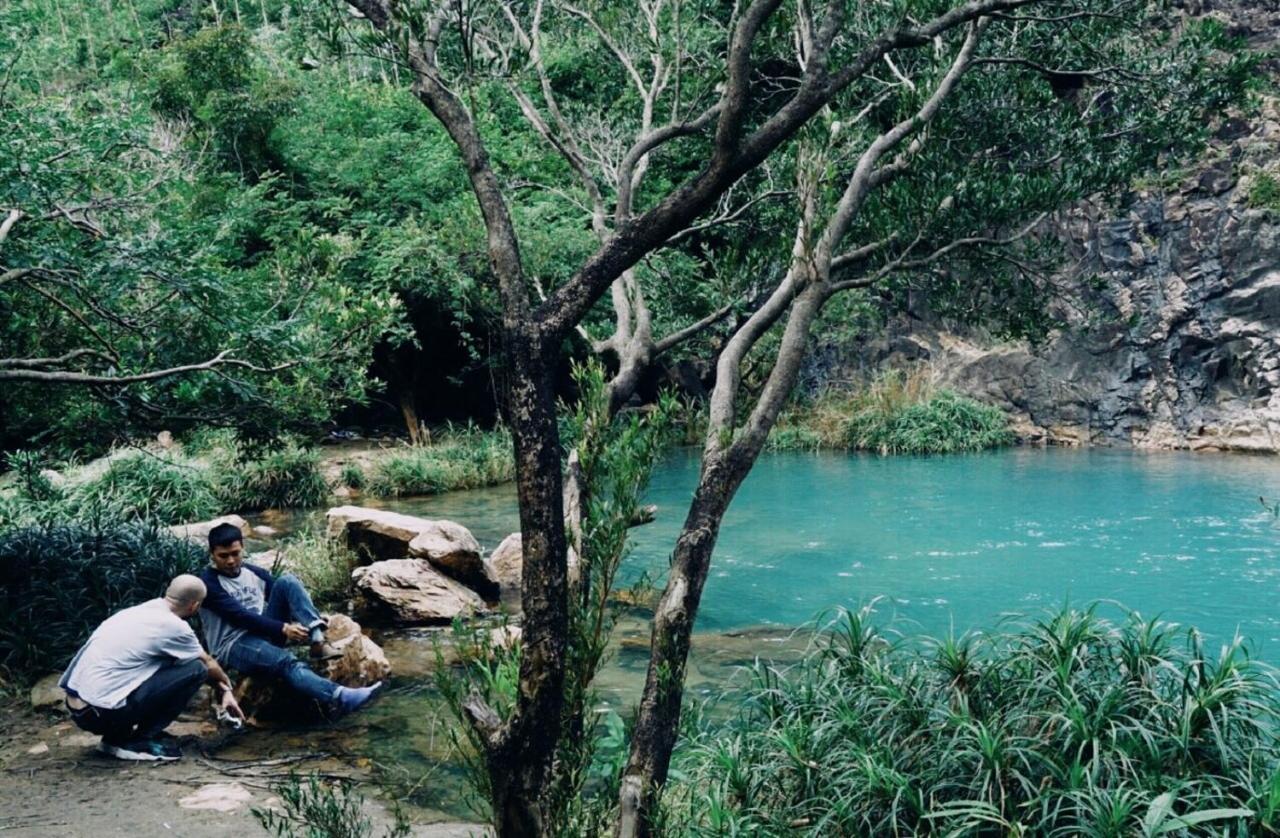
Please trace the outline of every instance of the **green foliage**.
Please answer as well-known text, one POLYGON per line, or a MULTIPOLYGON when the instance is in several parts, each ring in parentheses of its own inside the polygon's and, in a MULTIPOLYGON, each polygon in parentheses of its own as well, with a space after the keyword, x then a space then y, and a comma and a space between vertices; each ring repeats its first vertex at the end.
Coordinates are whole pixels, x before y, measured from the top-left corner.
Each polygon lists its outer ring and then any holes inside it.
MULTIPOLYGON (((350 784, 325 780, 316 775, 302 777, 291 775, 286 779, 273 785, 272 791, 280 800, 280 809, 254 807, 251 811, 263 828, 276 838, 372 838, 375 829, 363 812, 364 797, 350 784)), ((381 838, 404 838, 411 834, 411 827, 401 811, 396 807, 394 823, 381 833, 381 838)))
POLYGON ((341 484, 349 488, 357 491, 363 489, 366 483, 366 476, 363 467, 358 463, 352 461, 341 466, 340 479, 341 484))
POLYGON ((222 513, 222 504, 203 466, 183 458, 140 450, 122 452, 108 459, 104 471, 73 487, 66 504, 78 519, 109 521, 145 521, 160 524, 184 523, 209 519, 222 513))
POLYGON ((1262 170, 1253 175, 1250 185, 1247 200, 1249 207, 1257 209, 1268 209, 1280 211, 1280 178, 1270 171, 1262 170))
POLYGON ((1002 410, 947 391, 934 391, 924 369, 907 374, 890 370, 853 394, 829 394, 782 416, 767 442, 775 450, 867 450, 886 454, 926 454, 968 452, 1013 444, 1015 439, 1002 410))
POLYGON ((313 527, 294 534, 277 547, 279 554, 274 573, 292 573, 301 581, 319 607, 332 609, 343 607, 351 594, 351 573, 357 565, 357 556, 335 540, 327 537, 319 527, 313 527))
POLYGON ((330 497, 330 490, 320 470, 320 456, 316 449, 305 447, 296 439, 284 439, 264 448, 248 448, 238 445, 215 456, 210 476, 225 509, 240 511, 270 508, 305 508, 323 505, 330 497))
MULTIPOLYGON (((590 711, 597 701, 591 684, 604 659, 616 617, 625 607, 612 598, 618 569, 627 552, 627 535, 654 466, 670 441, 679 404, 665 395, 654 411, 610 417, 604 371, 597 363, 573 368, 580 396, 565 426, 565 446, 576 455, 580 475, 581 521, 578 582, 570 586, 568 647, 559 751, 539 800, 550 834, 602 834, 606 829, 620 778, 618 756, 625 751, 625 733, 619 720, 609 723, 609 754, 595 760, 599 717, 590 711), (595 780, 589 796, 583 793, 589 780, 595 780)), ((506 642, 506 626, 495 630, 454 624, 455 647, 462 661, 461 672, 447 666, 439 648, 436 683, 458 720, 453 734, 479 812, 490 795, 489 766, 483 763, 484 746, 463 705, 473 696, 479 698, 502 719, 509 718, 517 702, 521 648, 519 642, 506 642)))
POLYGON ((0 673, 7 672, 13 680, 22 682, 63 666, 99 623, 117 610, 162 595, 172 576, 197 571, 207 560, 203 549, 149 526, 132 524, 105 524, 99 527, 79 525, 24 528, 0 531, 0 673))
POLYGON ((849 614, 815 637, 812 654, 788 671, 757 663, 741 695, 741 713, 729 723, 706 725, 678 758, 689 778, 668 791, 669 821, 681 825, 674 834, 863 835, 1236 835, 1272 833, 1278 826, 1275 804, 1280 751, 1276 725, 1280 702, 1276 672, 1251 658, 1239 637, 1210 655, 1196 632, 1132 614, 1118 626, 1089 610, 1065 610, 1006 632, 919 643, 896 642, 873 623, 871 609, 849 614))
POLYGON ((435 439, 423 445, 407 447, 377 461, 367 482, 368 493, 380 497, 391 497, 435 494, 448 491, 493 485, 514 479, 514 460, 510 434, 504 427, 488 432, 471 425, 460 428, 451 427, 435 439))
POLYGON ((98 453, 124 438, 165 428, 180 431, 200 422, 236 426, 261 439, 287 428, 315 427, 338 406, 361 399, 372 384, 365 375, 376 339, 398 333, 399 301, 383 286, 348 273, 356 248, 330 201, 306 201, 275 173, 274 126, 290 115, 288 79, 268 74, 259 42, 234 26, 184 32, 155 4, 91 4, 74 14, 35 0, 0 7, 0 52, 6 56, 0 105, 0 207, 21 211, 4 242, 0 272, 27 272, 0 284, 0 361, 47 360, 22 368, 114 377, 205 363, 222 353, 232 364, 114 387, 5 380, 0 409, 0 446, 53 445, 62 453, 98 453), (82 63, 66 55, 78 34, 87 50, 82 63))

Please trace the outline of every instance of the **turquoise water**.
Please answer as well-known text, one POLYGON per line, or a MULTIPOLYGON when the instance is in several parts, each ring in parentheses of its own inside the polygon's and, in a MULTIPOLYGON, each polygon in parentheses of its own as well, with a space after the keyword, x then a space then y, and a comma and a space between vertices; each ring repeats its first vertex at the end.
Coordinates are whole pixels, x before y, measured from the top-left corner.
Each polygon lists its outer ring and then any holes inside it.
MULTIPOLYGON (((824 454, 765 454, 744 484, 725 519, 700 612, 686 687, 690 696, 713 697, 756 655, 783 660, 798 649, 788 630, 836 606, 855 607, 878 597, 881 619, 908 636, 993 627, 1009 614, 1036 616, 1063 604, 1103 600, 1199 628, 1211 642, 1228 640, 1238 629, 1264 658, 1280 663, 1280 523, 1257 499, 1280 497, 1280 458, 1099 450, 1015 449, 979 455, 917 458, 824 454)), ((466 817, 461 771, 447 735, 448 717, 429 681, 434 656, 428 636, 395 631, 380 638, 396 670, 390 693, 349 732, 353 753, 370 754, 384 779, 410 790, 401 795, 439 816, 466 817)), ((626 571, 633 578, 646 570, 660 581, 697 477, 697 452, 680 451, 657 469, 647 500, 659 506, 657 522, 635 529, 626 571)), ((518 526, 513 488, 505 487, 389 502, 395 510, 467 524, 489 551, 518 526)), ((614 632, 621 645, 596 680, 602 704, 623 713, 639 695, 647 660, 648 626, 630 617, 614 632)), ((1118 616, 1115 604, 1103 604, 1102 611, 1118 616)))
MULTIPOLYGON (((936 634, 992 626, 1008 613, 1035 614, 1063 603, 1105 600, 1197 627, 1213 638, 1228 638, 1238 629, 1253 640, 1266 657, 1280 659, 1280 523, 1257 500, 1280 498, 1280 458, 1170 452, 1020 448, 975 455, 920 458, 833 454, 764 454, 726 514, 698 622, 700 632, 762 624, 798 625, 833 606, 855 607, 881 596, 880 612, 896 617, 900 631, 936 634)), ((686 449, 671 456, 656 471, 647 500, 659 506, 658 521, 635 530, 627 572, 663 574, 697 477, 697 452, 686 449)), ((451 518, 470 526, 488 550, 517 526, 512 490, 505 488, 394 503, 403 511, 451 518)))

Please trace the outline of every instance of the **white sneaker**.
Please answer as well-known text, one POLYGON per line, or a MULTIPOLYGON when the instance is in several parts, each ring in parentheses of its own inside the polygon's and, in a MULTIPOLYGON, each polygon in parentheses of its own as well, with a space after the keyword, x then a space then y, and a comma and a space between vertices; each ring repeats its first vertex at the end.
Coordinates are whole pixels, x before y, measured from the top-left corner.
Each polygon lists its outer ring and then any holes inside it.
POLYGON ((104 740, 99 743, 98 748, 99 752, 117 759, 132 761, 175 761, 181 758, 181 754, 174 749, 170 749, 160 742, 139 739, 120 744, 111 744, 104 740))

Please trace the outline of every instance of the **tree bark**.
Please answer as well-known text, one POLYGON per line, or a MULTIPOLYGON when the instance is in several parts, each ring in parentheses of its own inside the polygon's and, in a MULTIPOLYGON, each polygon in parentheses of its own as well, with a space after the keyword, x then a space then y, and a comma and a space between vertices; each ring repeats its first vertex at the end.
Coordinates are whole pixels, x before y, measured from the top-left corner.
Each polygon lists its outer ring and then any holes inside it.
POLYGON ((489 740, 486 760, 491 787, 495 830, 502 837, 544 835, 545 816, 539 803, 560 734, 559 723, 562 713, 567 633, 567 550, 560 470, 560 441, 555 416, 554 387, 548 370, 554 368, 540 339, 525 333, 508 334, 506 349, 511 373, 509 380, 510 423, 516 449, 517 485, 523 543, 523 567, 521 591, 524 614, 518 704, 504 728, 473 715, 473 720, 489 740))
MULTIPOLYGON (((623 838, 643 838, 651 834, 651 816, 667 774, 678 733, 685 672, 693 627, 724 513, 764 447, 766 438, 796 380, 805 351, 811 325, 828 297, 824 287, 810 277, 792 303, 776 364, 737 441, 726 442, 733 431, 733 403, 740 360, 777 315, 770 315, 768 303, 762 310, 761 318, 745 339, 722 359, 713 399, 728 410, 711 418, 699 480, 687 517, 674 550, 667 584, 654 616, 648 673, 632 737, 630 759, 622 777, 617 835, 623 838)), ((776 292, 776 300, 791 298, 787 282, 776 292)))

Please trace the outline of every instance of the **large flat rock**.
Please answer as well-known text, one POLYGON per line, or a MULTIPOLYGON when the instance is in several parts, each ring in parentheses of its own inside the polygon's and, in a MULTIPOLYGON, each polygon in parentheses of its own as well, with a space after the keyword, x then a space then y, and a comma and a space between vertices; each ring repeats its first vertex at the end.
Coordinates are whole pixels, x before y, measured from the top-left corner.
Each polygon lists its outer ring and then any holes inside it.
POLYGON ((475 592, 434 569, 428 562, 420 559, 405 558, 380 561, 353 571, 352 577, 356 592, 356 605, 360 614, 386 619, 402 624, 447 624, 456 617, 468 617, 484 609, 484 603, 475 592))
POLYGON ((326 515, 329 536, 342 541, 360 556, 362 562, 374 562, 404 558, 423 558, 438 570, 478 591, 484 597, 496 599, 498 592, 485 575, 480 545, 467 528, 453 521, 427 519, 388 511, 355 506, 343 506, 330 509, 326 515))
MULTIPOLYGON (((498 599, 505 610, 514 613, 522 612, 521 595, 521 588, 523 560, 521 533, 517 532, 507 536, 487 558, 484 563, 484 574, 498 589, 498 599)), ((571 546, 568 552, 568 570, 569 580, 572 585, 577 585, 580 575, 579 558, 571 546)))
POLYGON ((213 519, 208 521, 172 526, 167 529, 176 537, 206 546, 209 533, 214 527, 226 523, 232 524, 240 529, 243 534, 252 535, 252 529, 247 520, 240 516, 232 514, 213 519))

